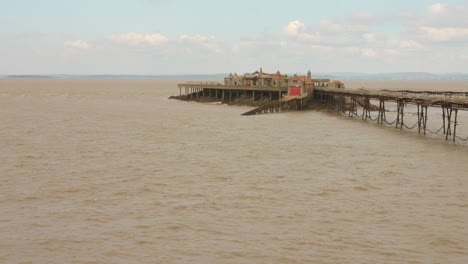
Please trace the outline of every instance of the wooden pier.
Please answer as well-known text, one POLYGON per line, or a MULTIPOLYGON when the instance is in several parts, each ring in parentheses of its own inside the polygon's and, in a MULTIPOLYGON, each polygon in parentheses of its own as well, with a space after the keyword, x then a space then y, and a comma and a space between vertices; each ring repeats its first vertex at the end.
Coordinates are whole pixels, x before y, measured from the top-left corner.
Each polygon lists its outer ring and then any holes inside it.
POLYGON ((258 107, 241 115, 251 115, 272 113, 293 110, 302 110, 309 104, 312 98, 312 94, 305 96, 288 96, 288 87, 256 86, 227 86, 212 82, 208 82, 204 83, 190 83, 178 84, 179 90, 179 97, 171 97, 174 99, 180 99, 200 101, 212 100, 227 103, 235 102, 240 100, 244 105, 258 106, 258 107))
POLYGON ((327 109, 349 117, 355 117, 365 120, 370 120, 382 125, 385 124, 401 130, 406 129, 417 129, 418 133, 445 134, 445 139, 455 142, 457 139, 463 141, 468 141, 468 139, 457 136, 458 116, 459 111, 468 111, 468 92, 456 92, 418 91, 402 90, 398 91, 386 90, 367 90, 363 89, 355 90, 350 90, 326 88, 317 87, 314 91, 314 101, 327 109), (433 131, 428 129, 428 108, 441 108, 442 122, 440 129, 433 131), (415 124, 409 124, 405 123, 405 105, 412 105, 416 106, 416 110, 417 120, 415 124), (396 104, 396 116, 395 120, 387 121, 387 114, 389 111, 386 107, 387 103, 392 103, 396 104), (379 106, 372 105, 371 101, 379 103, 379 106), (377 117, 372 117, 372 112, 377 112, 377 117))
MULTIPOLYGON (((344 89, 341 82, 331 82, 325 79, 308 79, 314 84, 307 86, 305 81, 295 86, 296 82, 287 84, 290 86, 256 85, 228 85, 217 82, 191 82, 178 84, 179 95, 170 98, 191 101, 233 103, 252 106, 258 107, 243 114, 247 116, 305 109, 309 106, 319 107, 352 118, 373 121, 381 125, 393 126, 398 129, 417 129, 418 133, 425 134, 443 134, 446 140, 457 141, 468 141, 468 138, 460 137, 457 130, 459 123, 459 111, 468 111, 468 92, 454 92, 450 91, 442 92, 435 91, 387 90, 344 89), (441 127, 436 130, 430 130, 428 126, 429 121, 428 108, 437 108, 441 110, 442 121, 441 127), (417 116, 416 124, 408 123, 407 115, 417 116), (298 95, 293 95, 294 87, 302 87, 302 93, 298 95), (405 106, 414 105, 412 112, 405 112, 405 106), (396 113, 394 120, 387 120, 390 112, 396 113), (393 111, 389 110, 389 104, 397 108, 393 111)), ((289 80, 299 78, 295 76, 289 80)))
POLYGON ((251 98, 252 102, 263 98, 267 98, 271 101, 280 100, 287 93, 288 89, 287 87, 259 86, 233 86, 225 85, 215 82, 204 82, 192 83, 188 83, 178 84, 179 92, 179 97, 188 99, 209 98, 222 101, 223 102, 229 102, 238 99, 244 99, 251 98))

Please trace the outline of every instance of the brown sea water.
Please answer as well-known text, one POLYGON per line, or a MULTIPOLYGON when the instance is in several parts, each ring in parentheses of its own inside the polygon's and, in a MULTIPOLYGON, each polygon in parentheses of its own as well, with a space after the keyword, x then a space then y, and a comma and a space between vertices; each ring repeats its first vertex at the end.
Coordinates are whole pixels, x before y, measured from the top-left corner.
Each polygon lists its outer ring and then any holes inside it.
MULTIPOLYGON (((294 112, 247 117, 239 115, 252 108, 166 100, 169 95, 177 94, 176 81, 156 80, 0 80, 0 263, 468 263, 468 145, 461 142, 453 144, 437 136, 422 136, 413 131, 403 131, 318 111, 294 112)), ((468 82, 374 81, 345 82, 350 87, 468 91, 468 82)), ((462 113, 460 131, 468 137, 468 118, 462 113)), ((431 121, 441 117, 438 109, 430 112, 431 121)), ((436 129, 441 124, 429 121, 436 129)))

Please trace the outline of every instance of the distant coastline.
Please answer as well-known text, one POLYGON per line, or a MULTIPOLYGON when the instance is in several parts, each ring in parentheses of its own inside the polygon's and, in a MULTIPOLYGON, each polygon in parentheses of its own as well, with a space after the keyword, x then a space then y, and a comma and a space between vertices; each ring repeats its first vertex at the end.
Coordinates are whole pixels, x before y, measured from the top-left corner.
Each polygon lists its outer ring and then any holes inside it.
POLYGON ((37 75, 9 75, 4 77, 4 78, 13 79, 48 79, 53 78, 49 76, 37 75))
MULTIPOLYGON (((314 75, 315 78, 325 78, 337 80, 337 79, 345 81, 346 80, 468 80, 468 73, 452 73, 438 74, 422 72, 410 72, 388 73, 363 73, 341 72, 337 72, 333 73, 319 73, 314 75)), ((221 80, 228 74, 224 73, 219 74, 185 74, 163 75, 132 75, 128 74, 118 75, 109 75, 105 74, 95 75, 73 75, 63 74, 41 75, 28 74, 26 75, 0 75, 0 78, 5 79, 179 79, 202 80, 221 80)))

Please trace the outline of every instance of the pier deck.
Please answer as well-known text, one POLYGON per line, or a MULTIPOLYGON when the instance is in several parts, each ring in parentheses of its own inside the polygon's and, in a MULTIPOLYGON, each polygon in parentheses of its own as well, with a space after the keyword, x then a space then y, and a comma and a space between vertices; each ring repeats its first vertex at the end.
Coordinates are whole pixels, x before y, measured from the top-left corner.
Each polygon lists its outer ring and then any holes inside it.
POLYGON ((202 98, 212 98, 218 100, 229 102, 240 99, 245 100, 250 97, 253 102, 266 98, 269 101, 280 100, 288 92, 288 88, 284 86, 255 86, 225 85, 215 82, 189 82, 187 83, 178 84, 179 90, 179 97, 183 97, 191 99, 202 98))
POLYGON ((243 90, 254 91, 252 90, 259 91, 267 91, 276 92, 280 91, 285 92, 289 89, 285 86, 281 87, 271 86, 233 86, 225 85, 218 83, 212 83, 209 82, 205 83, 188 83, 178 84, 179 89, 208 89, 229 90, 243 90))
POLYGON ((468 139, 457 136, 458 116, 458 111, 468 111, 468 92, 436 91, 418 91, 402 90, 398 91, 386 90, 367 90, 363 89, 353 90, 326 88, 319 87, 314 90, 314 101, 338 113, 354 117, 362 118, 362 120, 370 120, 375 121, 379 124, 393 125, 401 130, 418 128, 418 133, 425 133, 437 134, 442 131, 445 135, 446 140, 455 140, 468 141, 468 139), (427 126, 428 120, 428 107, 442 108, 442 125, 440 129, 435 132, 429 130, 427 126), (417 121, 414 125, 405 123, 405 105, 410 104, 417 106, 417 121), (386 103, 391 102, 396 103, 397 107, 395 120, 391 122, 387 121, 387 114, 386 103), (371 100, 379 102, 379 106, 374 108, 371 104, 371 100), (378 112, 377 118, 372 118, 371 112, 378 112), (358 113, 362 110, 362 114, 358 113))
POLYGON ((317 87, 315 90, 316 95, 346 96, 347 97, 362 97, 370 99, 390 101, 402 101, 408 104, 412 104, 439 107, 450 105, 460 110, 468 110, 468 92, 435 91, 422 91, 400 90, 369 90, 363 89, 351 90, 317 87))
POLYGON ((349 117, 357 117, 363 120, 370 120, 375 121, 379 124, 386 124, 402 130, 416 128, 419 133, 427 133, 436 134, 443 132, 446 139, 468 141, 468 138, 463 138, 457 135, 458 115, 458 111, 468 111, 468 92, 436 91, 386 90, 346 89, 327 86, 314 86, 313 93, 305 97, 288 96, 288 86, 271 86, 259 85, 252 86, 224 85, 218 82, 190 82, 178 84, 180 95, 173 98, 187 100, 219 100, 226 103, 235 102, 255 106, 256 108, 242 115, 252 115, 272 113, 293 110, 302 110, 312 103, 349 117), (442 127, 435 132, 428 129, 428 107, 442 108, 442 127), (395 120, 388 122, 386 103, 390 102, 397 106, 395 120), (408 103, 417 107, 417 113, 405 113, 405 107, 408 103), (407 115, 417 116, 417 123, 408 125, 408 119, 413 122, 407 115), (378 117, 372 117, 371 112, 378 113, 378 117), (370 102, 378 102, 379 106, 374 105, 370 102))

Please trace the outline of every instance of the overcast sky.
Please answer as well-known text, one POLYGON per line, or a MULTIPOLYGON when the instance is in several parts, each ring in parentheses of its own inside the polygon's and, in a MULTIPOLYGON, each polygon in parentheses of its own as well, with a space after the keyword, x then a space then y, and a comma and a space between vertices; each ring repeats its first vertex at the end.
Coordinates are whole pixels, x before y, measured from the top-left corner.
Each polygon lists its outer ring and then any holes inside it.
POLYGON ((458 72, 468 73, 468 1, 447 0, 440 2, 417 0, 338 0, 270 1, 173 0, 0 0, 0 74, 192 74, 236 72, 242 73, 263 67, 264 71, 271 72, 277 71, 305 73, 309 68, 313 72, 365 72, 372 73, 395 72, 431 72, 435 73, 458 72))

